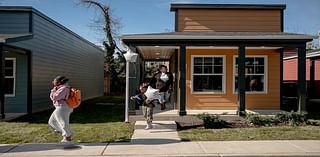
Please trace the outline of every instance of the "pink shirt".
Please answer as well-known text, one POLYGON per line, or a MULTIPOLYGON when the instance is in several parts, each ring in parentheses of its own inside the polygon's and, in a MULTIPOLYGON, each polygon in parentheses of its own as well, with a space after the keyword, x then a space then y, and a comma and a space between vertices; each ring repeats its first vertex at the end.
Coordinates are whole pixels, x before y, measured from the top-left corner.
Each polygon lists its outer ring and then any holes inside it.
POLYGON ((51 90, 50 97, 53 102, 54 107, 55 106, 59 106, 66 105, 66 100, 69 96, 70 89, 69 85, 65 84, 64 85, 60 85, 56 87, 55 87, 51 90))

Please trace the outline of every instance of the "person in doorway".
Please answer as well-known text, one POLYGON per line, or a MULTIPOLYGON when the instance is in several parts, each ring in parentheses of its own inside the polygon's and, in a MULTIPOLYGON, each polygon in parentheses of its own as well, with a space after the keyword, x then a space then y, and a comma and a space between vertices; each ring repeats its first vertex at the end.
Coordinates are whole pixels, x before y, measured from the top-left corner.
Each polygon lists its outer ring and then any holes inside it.
POLYGON ((159 100, 161 107, 160 105, 161 110, 162 110, 166 109, 166 104, 169 99, 170 95, 171 90, 172 92, 173 77, 172 73, 168 72, 167 67, 164 65, 160 65, 159 71, 153 76, 151 81, 150 84, 155 84, 153 85, 157 88, 155 89, 159 89, 159 93, 160 97, 159 100))
POLYGON ((72 131, 71 131, 69 123, 70 115, 73 111, 74 110, 67 105, 66 100, 69 96, 70 92, 70 87, 67 83, 69 79, 64 76, 57 76, 52 82, 54 87, 51 91, 50 95, 50 99, 51 99, 55 108, 49 119, 48 123, 51 129, 56 133, 61 133, 61 134, 63 138, 60 143, 66 145, 73 144, 72 139, 72 131))

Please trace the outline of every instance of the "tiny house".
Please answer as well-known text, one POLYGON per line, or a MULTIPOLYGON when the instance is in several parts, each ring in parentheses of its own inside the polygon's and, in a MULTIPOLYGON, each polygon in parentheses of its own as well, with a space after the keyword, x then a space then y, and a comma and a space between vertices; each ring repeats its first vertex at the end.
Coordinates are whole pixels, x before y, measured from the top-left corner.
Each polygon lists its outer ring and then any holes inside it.
POLYGON ((5 113, 32 113, 48 109, 52 107, 49 97, 50 90, 52 87, 52 79, 59 75, 64 75, 70 78, 71 85, 79 88, 82 92, 83 99, 86 99, 103 95, 103 78, 104 56, 103 50, 45 15, 32 7, 16 6, 0 6, 0 61, 1 65, 0 76, 1 81, 0 90, 1 114, 3 118, 5 113))
POLYGON ((175 82, 176 108, 181 116, 187 114, 187 110, 237 110, 239 113, 247 109, 254 110, 280 110, 280 105, 282 101, 282 90, 281 86, 283 79, 283 52, 284 48, 298 48, 299 71, 298 75, 299 81, 299 102, 304 110, 305 104, 305 60, 305 47, 307 42, 312 40, 312 36, 307 35, 283 32, 284 23, 284 12, 286 5, 279 4, 275 5, 227 4, 171 4, 171 10, 175 15, 175 31, 166 33, 140 34, 122 35, 121 40, 133 50, 140 54, 140 62, 154 60, 170 61, 170 68, 175 75, 175 82))

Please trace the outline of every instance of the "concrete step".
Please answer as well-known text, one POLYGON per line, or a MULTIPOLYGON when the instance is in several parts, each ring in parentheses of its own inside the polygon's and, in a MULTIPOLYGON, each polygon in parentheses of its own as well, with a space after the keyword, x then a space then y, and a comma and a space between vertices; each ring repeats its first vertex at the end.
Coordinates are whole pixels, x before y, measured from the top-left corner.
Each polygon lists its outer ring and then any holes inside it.
MULTIPOLYGON (((153 121, 152 126, 153 124, 153 130, 156 129, 170 129, 175 131, 177 129, 177 125, 176 125, 175 121, 153 121)), ((135 124, 135 130, 137 130, 144 129, 146 126, 146 121, 136 121, 135 124)))

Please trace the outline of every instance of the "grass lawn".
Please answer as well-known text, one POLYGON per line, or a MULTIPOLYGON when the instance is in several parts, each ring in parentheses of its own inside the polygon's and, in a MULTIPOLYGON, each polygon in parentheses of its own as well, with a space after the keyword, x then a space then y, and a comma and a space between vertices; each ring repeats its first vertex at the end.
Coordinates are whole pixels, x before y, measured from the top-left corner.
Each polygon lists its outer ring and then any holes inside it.
MULTIPOLYGON (((75 109, 71 116, 71 127, 75 133, 74 139, 78 142, 106 142, 125 141, 130 140, 134 129, 133 124, 128 123, 124 123, 124 101, 123 97, 115 97, 106 96, 92 99, 83 102, 79 108, 75 109)), ((53 134, 49 128, 47 122, 53 110, 49 110, 43 112, 25 116, 10 122, 0 122, 1 129, 0 130, 0 143, 46 143, 59 142, 61 139, 61 135, 53 134)))
POLYGON ((216 129, 194 129, 179 131, 179 135, 182 140, 187 141, 226 141, 249 140, 320 140, 320 126, 301 126, 297 127, 289 126, 279 126, 277 127, 271 127, 249 128, 238 128, 216 129))

